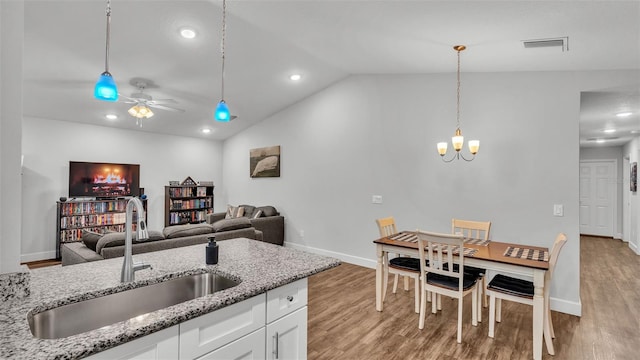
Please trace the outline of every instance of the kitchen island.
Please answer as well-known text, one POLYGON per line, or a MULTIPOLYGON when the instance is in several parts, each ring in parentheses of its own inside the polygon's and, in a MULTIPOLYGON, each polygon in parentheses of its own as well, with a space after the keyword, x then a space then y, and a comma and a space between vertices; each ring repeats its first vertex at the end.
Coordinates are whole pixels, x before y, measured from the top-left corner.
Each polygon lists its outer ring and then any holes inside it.
POLYGON ((215 265, 205 265, 205 245, 200 245, 135 255, 135 260, 151 263, 154 269, 138 271, 134 283, 120 283, 121 258, 63 267, 59 266, 37 269, 30 271, 30 296, 9 299, 0 304, 0 359, 76 359, 90 356, 202 316, 302 279, 319 272, 340 265, 340 260, 247 239, 234 239, 220 242, 219 264, 215 265), (182 276, 201 273, 206 271, 221 275, 240 282, 237 286, 218 292, 94 330, 60 339, 37 339, 31 333, 27 320, 28 312, 36 313, 70 303, 155 283, 182 276))

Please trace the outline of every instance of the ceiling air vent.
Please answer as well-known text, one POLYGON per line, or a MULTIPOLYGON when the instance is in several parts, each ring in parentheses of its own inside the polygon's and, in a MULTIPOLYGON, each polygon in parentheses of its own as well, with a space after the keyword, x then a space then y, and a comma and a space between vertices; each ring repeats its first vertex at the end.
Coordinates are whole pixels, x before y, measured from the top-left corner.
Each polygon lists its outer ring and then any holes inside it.
POLYGON ((558 38, 537 39, 529 40, 524 40, 522 41, 525 48, 532 48, 553 47, 561 47, 563 51, 569 51, 568 42, 568 37, 560 37, 558 38))

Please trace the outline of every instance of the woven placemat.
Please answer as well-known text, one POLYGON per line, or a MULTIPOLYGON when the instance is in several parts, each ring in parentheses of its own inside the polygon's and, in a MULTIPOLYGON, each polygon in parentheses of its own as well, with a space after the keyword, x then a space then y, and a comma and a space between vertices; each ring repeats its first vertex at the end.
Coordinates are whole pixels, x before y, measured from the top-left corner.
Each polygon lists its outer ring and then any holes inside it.
POLYGON ((514 247, 508 246, 503 256, 509 257, 548 262, 549 260, 549 252, 544 250, 531 249, 529 248, 514 247))
MULTIPOLYGON (((418 239, 417 235, 412 232, 403 232, 389 236, 390 239, 397 241, 404 241, 408 242, 417 243, 418 239)), ((464 247, 464 256, 473 256, 477 251, 477 249, 469 248, 464 247)), ((459 250, 458 247, 454 247, 453 254, 459 254, 459 250)), ((475 239, 469 239, 472 240, 477 240, 475 239)))
MULTIPOLYGON (((400 232, 400 233, 389 236, 390 239, 398 241, 404 241, 417 243, 417 237, 416 233, 412 232, 406 232, 400 232)), ((473 245, 486 246, 492 241, 490 240, 478 239, 468 238, 464 238, 464 243, 473 245)))

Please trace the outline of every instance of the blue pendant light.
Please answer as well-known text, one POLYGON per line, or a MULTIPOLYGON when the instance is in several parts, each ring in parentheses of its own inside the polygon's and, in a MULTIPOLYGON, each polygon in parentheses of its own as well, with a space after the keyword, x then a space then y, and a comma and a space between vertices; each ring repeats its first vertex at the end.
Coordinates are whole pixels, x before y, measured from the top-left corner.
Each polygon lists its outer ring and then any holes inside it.
POLYGON ((221 100, 218 104, 215 111, 214 116, 216 121, 223 122, 229 122, 231 119, 230 111, 224 99, 224 89, 225 49, 226 25, 226 0, 223 0, 223 8, 222 29, 221 52, 222 63, 221 82, 221 100))
POLYGON ((94 93, 95 98, 99 100, 114 102, 118 100, 118 94, 117 87, 113 78, 109 71, 109 56, 110 34, 110 21, 111 11, 110 0, 108 0, 106 12, 107 20, 106 40, 105 63, 105 71, 100 76, 95 86, 94 93))

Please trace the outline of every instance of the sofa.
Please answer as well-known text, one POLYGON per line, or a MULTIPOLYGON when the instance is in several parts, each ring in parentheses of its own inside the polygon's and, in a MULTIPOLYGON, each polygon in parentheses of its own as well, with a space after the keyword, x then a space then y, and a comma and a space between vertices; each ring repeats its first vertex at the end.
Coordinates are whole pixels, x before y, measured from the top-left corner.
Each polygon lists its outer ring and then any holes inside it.
MULTIPOLYGON (((263 233, 253 227, 248 219, 237 219, 213 225, 205 223, 177 225, 164 228, 162 231, 149 231, 149 239, 144 241, 132 241, 132 253, 137 254, 199 244, 207 243, 209 237, 215 236, 216 241, 238 238, 247 238, 262 241, 263 233)), ((121 232, 116 232, 101 234, 83 230, 82 241, 62 244, 61 248, 62 266, 101 260, 111 258, 124 256, 125 233, 121 232)))
POLYGON ((214 226, 239 218, 243 218, 248 219, 251 225, 258 231, 262 232, 262 241, 279 245, 284 245, 284 217, 272 206, 254 206, 246 205, 233 206, 229 205, 226 212, 211 213, 206 216, 206 222, 214 226))

